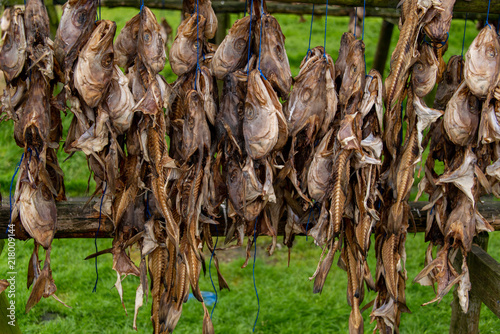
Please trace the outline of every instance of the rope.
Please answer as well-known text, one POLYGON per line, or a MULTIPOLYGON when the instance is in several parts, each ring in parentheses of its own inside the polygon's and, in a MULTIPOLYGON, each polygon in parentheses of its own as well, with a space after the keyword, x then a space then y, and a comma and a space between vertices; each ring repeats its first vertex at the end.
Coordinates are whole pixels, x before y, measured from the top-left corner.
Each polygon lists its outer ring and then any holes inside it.
POLYGON ((306 56, 306 60, 307 60, 311 51, 311 47, 310 49, 311 43, 312 29, 313 25, 314 13, 314 4, 313 2, 311 17, 310 28, 309 43, 307 52, 306 56))
POLYGON ((467 19, 468 13, 466 13, 464 27, 463 39, 462 44, 461 58, 462 58, 460 73, 460 78, 462 77, 463 67, 464 62, 463 59, 464 53, 465 41, 466 31, 467 23, 467 19))
POLYGON ((21 156, 20 160, 17 165, 15 169, 15 171, 11 180, 10 186, 9 201, 10 212, 9 217, 9 224, 6 231, 6 234, 8 234, 10 226, 12 222, 12 190, 14 181, 24 157, 24 152, 21 156))
POLYGON ((214 256, 218 241, 218 234, 217 225, 215 225, 216 235, 216 239, 215 244, 212 251, 209 263, 209 275, 212 286, 215 293, 215 302, 210 315, 210 319, 212 319, 213 313, 216 307, 218 300, 218 295, 216 287, 215 287, 211 272, 211 266, 212 260, 214 256))
MULTIPOLYGON (((101 224, 102 210, 103 201, 106 191, 107 187, 107 183, 106 182, 101 199, 99 211, 98 228, 95 234, 95 238, 94 238, 96 253, 98 252, 97 239, 101 224)), ((92 292, 96 292, 99 277, 98 273, 97 260, 97 255, 95 258, 95 262, 96 278, 95 284, 93 289, 92 292)))
POLYGON ((263 73, 260 66, 261 64, 261 53, 262 35, 263 26, 262 17, 264 16, 263 1, 265 0, 261 0, 261 10, 260 25, 260 29, 259 46, 259 50, 258 69, 260 73, 260 74, 266 81, 267 79, 263 73))
POLYGON ((354 16, 355 21, 354 32, 354 36, 356 39, 357 24, 357 7, 355 7, 355 18, 354 16))
POLYGON ((260 302, 258 292, 256 285, 255 274, 255 267, 257 251, 256 238, 256 237, 257 218, 255 219, 254 232, 254 252, 253 267, 253 271, 252 276, 253 274, 253 280, 254 288, 257 300, 258 306, 257 314, 252 331, 253 332, 255 332, 255 328, 257 323, 260 311, 260 302))
MULTIPOLYGON (((365 23, 366 4, 366 0, 364 0, 363 5, 363 11, 362 28, 362 40, 364 40, 365 23)), ((366 67, 365 69, 365 74, 366 72, 366 67)), ((357 20, 357 17, 356 18, 357 20)))
POLYGON ((487 14, 485 27, 487 24, 491 29, 491 26, 489 24, 489 14, 490 10, 491 0, 489 0, 488 3, 488 9, 487 14))
POLYGON ((244 16, 245 17, 247 13, 247 0, 245 0, 245 3, 244 16))
POLYGON ((324 53, 323 55, 326 60, 327 60, 326 53, 326 37, 327 27, 328 9, 328 0, 326 0, 325 15, 325 20, 324 37, 324 53))
POLYGON ((424 35, 424 40, 423 40, 426 44, 431 46, 435 49, 440 49, 447 45, 446 44, 449 38, 449 32, 447 32, 447 37, 445 41, 439 41, 435 42, 431 40, 429 40, 427 35, 424 35), (435 44, 438 44, 438 46, 435 46, 435 44))
POLYGON ((197 0, 196 3, 196 16, 197 34, 196 47, 197 57, 196 68, 195 72, 194 89, 195 91, 197 88, 197 79, 198 73, 200 69, 199 60, 199 0, 197 0))
POLYGON ((144 6, 144 0, 140 0, 142 1, 139 3, 141 3, 140 8, 140 12, 141 14, 144 6))
POLYGON ((249 61, 250 63, 251 49, 251 43, 252 25, 252 14, 253 4, 253 0, 251 0, 250 9, 250 14, 249 12, 250 18, 249 34, 248 45, 248 49, 247 68, 247 77, 249 74, 250 70, 249 61))

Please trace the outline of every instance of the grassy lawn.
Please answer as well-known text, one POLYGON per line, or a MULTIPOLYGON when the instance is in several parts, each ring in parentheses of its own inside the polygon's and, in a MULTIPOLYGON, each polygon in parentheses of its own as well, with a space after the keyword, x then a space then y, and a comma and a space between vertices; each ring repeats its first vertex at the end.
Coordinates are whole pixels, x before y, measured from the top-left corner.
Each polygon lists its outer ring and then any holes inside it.
MULTIPOLYGON (((93 261, 82 261, 86 256, 94 252, 94 240, 82 239, 53 241, 52 262, 53 275, 58 289, 57 296, 73 308, 67 309, 52 299, 44 299, 26 316, 23 309, 30 292, 26 288, 27 265, 34 241, 17 241, 17 313, 20 326, 24 333, 134 333, 132 327, 135 293, 139 280, 135 277, 127 277, 123 283, 125 305, 128 312, 126 316, 113 285, 116 279, 110 255, 104 255, 98 260, 99 280, 97 292, 92 294, 96 274, 93 261)), ((259 239, 255 274, 261 306, 256 333, 347 333, 350 309, 346 300, 347 273, 333 266, 322 295, 312 295, 312 283, 307 279, 314 273, 321 250, 303 237, 298 237, 291 255, 291 265, 287 266, 288 249, 278 249, 272 257, 266 256, 265 249, 270 240, 263 237, 259 239)), ((213 321, 217 333, 251 333, 257 309, 252 277, 252 262, 244 269, 240 268, 244 261, 244 249, 220 252, 222 271, 232 290, 219 293, 220 300, 214 313, 213 321)), ((419 305, 434 298, 433 288, 412 284, 412 280, 423 267, 426 246, 423 234, 407 236, 407 267, 408 273, 407 302, 413 314, 402 316, 402 333, 441 333, 449 330, 451 293, 441 303, 423 307, 419 305)), ((298 74, 298 67, 307 50, 309 34, 309 16, 305 14, 306 22, 301 22, 297 15, 277 15, 286 39, 286 47, 293 75, 298 74)), ((13 141, 13 124, 8 122, 0 125, 0 188, 6 202, 14 168, 23 151, 13 141)), ((78 153, 66 162, 61 162, 68 156, 61 151, 59 157, 65 176, 67 196, 84 196, 89 173, 83 153, 78 153)), ((193 299, 184 304, 183 314, 176 329, 176 333, 201 333, 203 312, 200 304, 193 299)), ((336 59, 341 36, 348 28, 348 19, 330 17, 328 21, 326 50, 336 59)), ((381 23, 381 19, 367 18, 365 32, 367 70, 371 69, 381 23)), ((452 23, 446 60, 452 55, 461 53, 464 22, 460 20, 452 23)), ((134 8, 103 9, 101 18, 117 21, 118 32, 138 10, 134 8)), ((500 333, 500 322, 491 311, 483 307, 480 325, 481 333, 500 333)), ((141 308, 138 318, 138 332, 151 332, 150 310, 151 299, 141 308)), ((314 18, 311 47, 323 43, 324 18, 314 18)), ((489 252, 495 259, 500 259, 500 234, 494 232, 490 238, 489 252)), ((172 26, 176 27, 180 21, 180 12, 155 10, 157 17, 165 15, 172 26)), ((468 21, 465 45, 466 49, 476 35, 475 23, 468 21)), ((213 291, 208 274, 199 280, 202 291, 213 291)), ((168 64, 162 73, 170 83, 175 79, 168 64)), ((0 255, 0 272, 7 272, 6 262, 7 253, 0 255)), ((375 327, 369 324, 369 310, 364 313, 366 333, 375 327)), ((99 249, 111 247, 111 240, 97 240, 99 249)), ((373 248, 369 257, 372 273, 375 268, 373 248)), ((63 121, 66 132, 72 117, 68 114, 63 121)), ((391 42, 393 49, 398 37, 398 32, 396 28, 391 42)), ((376 294, 368 292, 364 303, 371 301, 376 294)), ((231 15, 232 22, 239 17, 231 15)), ((207 264, 210 254, 206 254, 207 264)))

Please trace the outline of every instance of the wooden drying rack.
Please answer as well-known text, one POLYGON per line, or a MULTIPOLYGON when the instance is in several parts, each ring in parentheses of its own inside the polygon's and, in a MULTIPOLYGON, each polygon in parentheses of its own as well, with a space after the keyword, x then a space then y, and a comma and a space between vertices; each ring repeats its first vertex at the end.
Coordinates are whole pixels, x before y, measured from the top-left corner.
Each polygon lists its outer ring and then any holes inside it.
MULTIPOLYGON (((453 299, 450 333, 478 333, 480 310, 482 302, 500 319, 500 264, 487 253, 488 235, 482 232, 475 240, 472 250, 467 257, 472 287, 469 298, 469 312, 463 315, 456 292, 453 299)), ((91 205, 84 206, 85 200, 72 200, 58 204, 58 218, 56 238, 95 238, 99 225, 99 219, 91 205)), ((400 14, 396 6, 400 0, 365 0, 365 15, 369 17, 380 17, 384 19, 381 29, 373 66, 383 75, 389 52, 391 36, 400 14)), ((268 11, 272 13, 301 14, 311 14, 314 2, 314 14, 323 16, 326 12, 331 16, 350 16, 353 12, 352 7, 363 7, 363 0, 330 0, 327 12, 325 2, 310 0, 275 0, 266 2, 268 11)), ((245 11, 245 1, 227 1, 213 0, 212 5, 218 17, 219 25, 215 42, 221 42, 230 26, 229 13, 241 13, 245 11)), ((488 0, 457 0, 454 9, 454 18, 462 19, 466 17, 473 20, 485 19, 488 8, 488 0)), ((500 202, 487 202, 479 205, 479 210, 496 230, 500 230, 500 202)), ((422 211, 425 202, 410 203, 415 225, 410 226, 409 232, 425 232, 426 220, 426 213, 422 211)), ((182 0, 146 0, 145 4, 151 8, 174 10, 182 10, 182 0)), ((55 6, 64 4, 65 0, 45 0, 51 23, 51 33, 54 34, 59 23, 55 6)), ((140 7, 140 0, 101 0, 101 7, 140 7)), ((97 238, 112 238, 114 227, 110 220, 102 218, 97 238)), ((6 231, 9 220, 9 206, 0 206, 0 231, 6 231)), ((491 0, 490 18, 496 20, 500 11, 500 1, 491 0)), ((0 321, 0 329, 6 333, 20 333, 17 328, 3 323, 5 316, 0 321)), ((24 0, 0 0, 0 5, 7 6, 22 5, 24 0)), ((16 233, 16 239, 26 240, 30 237, 20 229, 16 233)), ((3 311, 6 304, 5 293, 0 298, 0 307, 3 311)), ((283 235, 285 222, 279 224, 278 235, 283 235)), ((4 233, 0 233, 0 242, 8 236, 4 233)), ((459 267, 459 255, 454 263, 459 267)), ((215 227, 211 234, 216 235, 215 227)))

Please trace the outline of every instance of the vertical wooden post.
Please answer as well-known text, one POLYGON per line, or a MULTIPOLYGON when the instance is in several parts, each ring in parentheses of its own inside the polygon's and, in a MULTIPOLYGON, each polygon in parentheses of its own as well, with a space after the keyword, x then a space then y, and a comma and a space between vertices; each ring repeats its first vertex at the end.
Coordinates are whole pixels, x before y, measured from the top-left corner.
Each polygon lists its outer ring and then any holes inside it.
POLYGON ((395 25, 389 21, 383 20, 376 52, 375 55, 373 65, 372 67, 380 72, 381 75, 384 76, 384 72, 389 52, 393 30, 395 25))
MULTIPOLYGON (((7 318, 8 312, 7 308, 9 307, 9 303, 7 299, 6 292, 8 289, 8 287, 6 291, 0 294, 0 333, 5 334, 21 334, 21 330, 18 326, 17 322, 15 322, 15 326, 8 325, 9 318, 7 318)), ((0 240, 0 253, 1 255, 4 244, 4 240, 0 240)))
POLYGON ((222 14, 217 14, 218 26, 215 38, 215 44, 219 45, 223 40, 225 37, 227 33, 227 29, 229 28, 230 20, 230 14, 226 13, 222 14))
MULTIPOLYGON (((456 289, 454 292, 454 298, 452 304, 452 310, 449 334, 474 334, 479 333, 479 326, 480 312, 482 303, 481 298, 477 290, 476 282, 471 280, 471 290, 469 293, 469 307, 468 312, 464 314, 460 305, 456 289)), ((481 233, 473 240, 476 244, 486 251, 488 243, 489 237, 487 233, 481 233)), ((462 260, 462 255, 457 255, 454 266, 460 268, 462 260)), ((471 268, 471 256, 468 259, 468 267, 471 268)))
POLYGON ((49 15, 50 26, 50 30, 51 38, 54 39, 56 34, 57 29, 59 25, 59 20, 57 12, 55 6, 55 1, 51 0, 45 0, 45 4, 47 9, 48 17, 49 15))

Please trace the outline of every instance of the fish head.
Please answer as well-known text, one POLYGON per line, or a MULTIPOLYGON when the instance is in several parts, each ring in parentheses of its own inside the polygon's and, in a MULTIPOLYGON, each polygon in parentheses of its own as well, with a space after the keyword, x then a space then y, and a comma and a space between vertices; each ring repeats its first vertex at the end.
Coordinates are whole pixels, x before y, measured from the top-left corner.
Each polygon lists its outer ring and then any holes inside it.
POLYGON ((347 106, 351 101, 356 99, 360 100, 365 86, 365 63, 364 56, 365 46, 363 40, 355 40, 350 46, 347 54, 345 70, 343 75, 342 82, 339 93, 339 103, 344 106, 347 106))
POLYGON ((353 34, 349 32, 345 32, 342 36, 341 38, 340 47, 337 60, 335 64, 335 77, 340 79, 343 77, 346 66, 347 55, 349 51, 349 48, 352 42, 354 42, 356 39, 353 34))
POLYGON ((258 43, 261 39, 261 45, 256 44, 256 48, 260 48, 260 57, 258 61, 258 65, 267 79, 282 98, 287 99, 292 85, 292 77, 289 63, 285 48, 285 38, 278 22, 273 16, 265 14, 260 18, 261 22, 257 22, 257 36, 254 43, 258 43))
POLYGON ((250 16, 245 16, 235 22, 222 42, 215 52, 212 62, 212 70, 217 78, 222 79, 231 72, 239 68, 244 66, 244 62, 246 61, 248 52, 248 42, 250 25, 250 21, 254 18, 250 16))
POLYGON ((196 90, 190 90, 186 95, 186 106, 183 127, 182 151, 185 160, 189 159, 196 151, 198 149, 209 148, 211 139, 210 133, 206 119, 204 108, 203 99, 196 90))
POLYGON ((500 42, 497 34, 494 28, 487 24, 480 32, 474 40, 468 50, 465 59, 464 76, 468 86, 475 95, 480 98, 485 98, 496 82, 500 66, 500 42))
POLYGON ((454 55, 450 58, 448 62, 446 70, 443 74, 442 78, 438 85, 434 102, 434 108, 441 110, 445 109, 447 104, 459 86, 463 79, 463 64, 464 66, 463 57, 454 55))
POLYGON ((480 101, 468 88, 464 82, 460 86, 448 103, 445 111, 443 123, 446 133, 452 142, 458 145, 464 146, 471 142, 475 139, 475 135, 479 122, 480 101))
POLYGON ((243 208, 245 196, 245 181, 243 177, 242 169, 238 161, 239 157, 235 155, 230 157, 226 166, 226 184, 228 191, 228 197, 235 210, 239 212, 243 208))
POLYGON ((138 14, 128 21, 118 35, 114 44, 115 52, 115 61, 120 67, 125 68, 129 68, 133 64, 135 59, 137 55, 137 43, 139 31, 140 21, 140 14, 138 14))
POLYGON ((26 46, 27 46, 22 13, 20 9, 8 9, 5 9, 9 16, 8 25, 3 36, 3 43, 0 50, 0 68, 4 73, 6 81, 10 82, 20 74, 24 66, 26 58, 26 46))
POLYGON ((281 106, 275 92, 268 81, 262 78, 259 71, 255 69, 250 74, 248 81, 248 89, 245 104, 245 110, 243 122, 243 134, 244 134, 247 152, 252 158, 259 159, 263 157, 271 151, 277 143, 279 132, 279 128, 277 116, 277 105, 281 106))
POLYGON ((59 63, 61 63, 68 52, 75 44, 85 30, 86 31, 94 23, 97 11, 97 1, 77 0, 70 0, 64 4, 61 19, 56 33, 55 42, 55 54, 59 63))
POLYGON ((420 53, 419 57, 413 67, 412 81, 413 85, 414 93, 419 97, 423 97, 427 95, 434 88, 436 81, 437 73, 439 65, 436 55, 434 53, 432 46, 425 43, 421 45, 420 53))
POLYGON ((424 26, 424 31, 426 35, 430 37, 433 42, 445 42, 448 38, 448 33, 450 29, 451 20, 453 15, 453 8, 456 0, 441 0, 441 6, 444 10, 440 11, 433 17, 431 21, 424 26))
POLYGON ((148 7, 143 7, 142 11, 140 14, 140 23, 138 35, 138 53, 146 67, 155 74, 159 73, 164 68, 166 56, 165 45, 161 37, 160 26, 157 21, 155 16, 148 7))
POLYGON ((306 122, 312 115, 319 115, 319 123, 322 124, 326 110, 326 85, 325 85, 327 66, 327 61, 322 55, 313 58, 305 64, 296 78, 295 83, 289 98, 286 103, 284 109, 285 116, 288 124, 289 130, 292 136, 298 133, 304 126, 306 122))
POLYGON ((112 77, 114 56, 113 40, 116 30, 116 23, 108 20, 97 21, 97 26, 81 51, 75 71, 75 86, 80 94, 88 105, 88 106, 93 107, 97 106, 107 91, 112 77))
POLYGON ((30 46, 36 43, 45 43, 45 41, 50 35, 49 19, 47 11, 45 6, 42 0, 29 0, 26 4, 24 16, 25 21, 25 25, 26 37, 29 46, 30 46))

